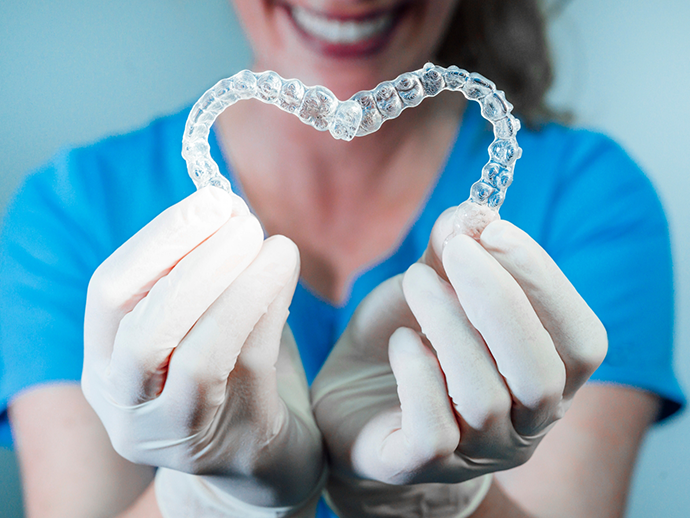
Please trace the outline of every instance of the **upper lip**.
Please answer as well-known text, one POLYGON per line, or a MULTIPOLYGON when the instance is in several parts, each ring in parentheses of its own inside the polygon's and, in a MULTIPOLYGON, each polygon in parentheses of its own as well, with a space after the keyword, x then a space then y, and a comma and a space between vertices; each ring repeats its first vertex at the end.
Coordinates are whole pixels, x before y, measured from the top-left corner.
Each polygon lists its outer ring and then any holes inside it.
POLYGON ((336 9, 328 10, 317 10, 310 7, 301 5, 297 6, 286 3, 282 4, 290 11, 296 7, 308 11, 313 14, 322 17, 342 22, 351 21, 355 22, 368 20, 380 17, 384 15, 392 14, 396 15, 403 9, 408 2, 404 2, 386 7, 381 7, 364 12, 354 13, 346 13, 336 9))
POLYGON ((340 9, 332 7, 320 11, 307 6, 295 5, 285 2, 280 4, 287 12, 298 32, 322 52, 334 57, 344 58, 365 56, 373 53, 384 46, 397 26, 406 8, 411 5, 411 0, 403 0, 384 8, 377 6, 366 11, 361 10, 345 12, 340 9), (356 30, 364 31, 359 33, 361 37, 350 40, 346 37, 340 38, 331 38, 314 27, 310 28, 304 27, 302 22, 297 22, 296 9, 301 10, 317 18, 323 18, 326 23, 354 24, 370 22, 376 24, 378 20, 385 20, 385 25, 368 34, 363 26, 356 30))

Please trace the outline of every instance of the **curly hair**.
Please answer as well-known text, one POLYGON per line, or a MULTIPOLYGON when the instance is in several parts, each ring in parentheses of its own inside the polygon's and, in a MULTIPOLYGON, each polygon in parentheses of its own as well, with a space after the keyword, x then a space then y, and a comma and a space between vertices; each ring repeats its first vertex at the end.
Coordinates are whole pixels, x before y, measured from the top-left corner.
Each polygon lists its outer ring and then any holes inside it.
POLYGON ((505 91, 515 110, 528 125, 536 126, 549 120, 568 118, 563 114, 559 114, 548 108, 545 102, 545 95, 553 81, 553 71, 547 42, 544 16, 538 5, 538 0, 460 0, 436 56, 437 61, 444 66, 455 64, 468 70, 478 72, 494 81, 498 88, 505 91))

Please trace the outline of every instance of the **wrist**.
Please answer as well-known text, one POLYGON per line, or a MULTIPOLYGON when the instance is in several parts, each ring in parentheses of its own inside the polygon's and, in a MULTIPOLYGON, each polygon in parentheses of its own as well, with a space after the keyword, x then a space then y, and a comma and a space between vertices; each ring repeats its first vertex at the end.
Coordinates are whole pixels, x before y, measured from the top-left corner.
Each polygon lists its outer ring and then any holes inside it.
POLYGON ((493 483, 493 474, 490 473, 474 479, 480 482, 476 492, 467 502, 465 507, 456 518, 467 518, 473 515, 474 513, 479 507, 486 497, 493 483))
POLYGON ((341 518, 373 518, 394 516, 404 518, 415 518, 425 516, 433 516, 437 518, 468 518, 476 511, 486 496, 492 484, 493 475, 489 474, 457 484, 446 484, 440 483, 404 485, 397 486, 369 480, 353 479, 345 479, 333 476, 329 478, 325 494, 327 502, 341 518))
POLYGON ((316 507, 327 478, 327 472, 325 468, 318 482, 312 491, 304 500, 294 505, 267 507, 247 503, 232 495, 220 489, 202 476, 190 474, 166 468, 158 468, 155 479, 155 488, 156 498, 163 518, 179 518, 191 516, 203 516, 209 518, 231 518, 235 517, 250 518, 314 518, 316 507))

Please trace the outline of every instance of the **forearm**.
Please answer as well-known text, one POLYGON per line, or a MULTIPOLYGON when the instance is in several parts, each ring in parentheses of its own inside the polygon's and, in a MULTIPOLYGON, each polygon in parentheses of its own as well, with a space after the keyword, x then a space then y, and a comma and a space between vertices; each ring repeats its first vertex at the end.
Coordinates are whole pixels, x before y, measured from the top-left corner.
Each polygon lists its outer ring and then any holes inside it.
POLYGON ((498 482, 494 479, 486 496, 472 515, 471 518, 536 518, 536 516, 528 513, 519 507, 504 491, 498 482))
POLYGON ((155 492, 155 485, 153 481, 137 500, 127 509, 122 513, 118 515, 118 518, 164 518, 159 508, 155 492))
POLYGON ((658 398, 649 393, 617 385, 591 383, 581 389, 567 414, 544 439, 530 460, 522 466, 496 474, 497 483, 508 497, 535 516, 541 518, 556 516, 560 518, 618 518, 624 516, 627 497, 638 451, 648 427, 658 411, 658 398))
POLYGON ((47 518, 54 516, 88 517, 111 516, 121 512, 137 499, 153 479, 153 467, 132 464, 115 453, 106 433, 94 412, 85 401, 78 385, 70 383, 41 386, 23 393, 12 401, 9 410, 22 477, 25 513, 29 517, 47 518))

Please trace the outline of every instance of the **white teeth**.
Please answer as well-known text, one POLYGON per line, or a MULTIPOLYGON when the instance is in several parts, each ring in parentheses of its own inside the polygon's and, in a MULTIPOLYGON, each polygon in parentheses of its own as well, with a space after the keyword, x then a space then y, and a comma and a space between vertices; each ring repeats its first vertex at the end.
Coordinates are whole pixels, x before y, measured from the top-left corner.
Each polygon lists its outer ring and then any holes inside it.
POLYGON ((392 15, 388 13, 362 21, 341 21, 323 16, 296 6, 292 10, 292 16, 299 27, 310 35, 334 44, 354 44, 372 38, 387 29, 392 21, 392 15))

